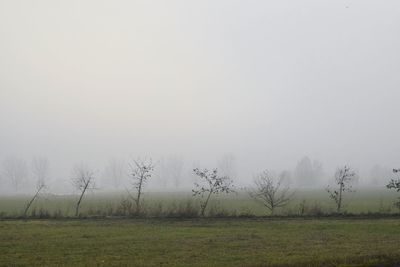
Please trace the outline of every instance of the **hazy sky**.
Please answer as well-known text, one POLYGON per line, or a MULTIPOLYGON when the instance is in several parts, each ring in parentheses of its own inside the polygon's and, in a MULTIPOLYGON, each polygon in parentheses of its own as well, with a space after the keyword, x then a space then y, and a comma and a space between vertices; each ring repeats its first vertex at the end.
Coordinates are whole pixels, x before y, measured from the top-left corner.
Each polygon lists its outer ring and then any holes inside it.
POLYGON ((29 158, 35 155, 47 155, 53 167, 63 171, 82 160, 99 167, 111 156, 147 155, 155 157, 172 154, 210 166, 225 153, 236 155, 238 166, 248 173, 266 168, 292 168, 303 155, 321 160, 328 170, 347 162, 361 169, 368 169, 377 163, 391 167, 400 167, 400 0, 373 1, 365 0, 265 1, 221 1, 149 1, 39 1, 0 0, 0 159, 10 156, 29 158))

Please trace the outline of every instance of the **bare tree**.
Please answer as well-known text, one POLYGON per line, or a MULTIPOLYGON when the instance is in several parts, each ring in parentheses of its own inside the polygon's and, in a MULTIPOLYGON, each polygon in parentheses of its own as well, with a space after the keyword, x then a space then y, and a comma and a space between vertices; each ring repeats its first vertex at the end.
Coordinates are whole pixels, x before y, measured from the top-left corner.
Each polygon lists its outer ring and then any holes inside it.
POLYGON ((309 157, 305 156, 298 163, 295 170, 295 176, 297 184, 297 185, 302 186, 314 186, 318 184, 324 175, 322 163, 316 160, 312 161, 309 157))
POLYGON ((37 197, 38 197, 42 190, 46 189, 46 181, 48 177, 48 165, 49 167, 48 160, 45 158, 34 158, 32 162, 32 173, 33 175, 36 180, 36 192, 34 195, 27 204, 24 211, 24 217, 26 217, 28 211, 31 206, 37 197))
POLYGON ((248 191, 249 195, 254 199, 259 202, 269 210, 272 216, 274 213, 276 208, 284 207, 292 200, 294 196, 294 192, 291 192, 289 185, 283 186, 284 179, 285 175, 283 172, 278 180, 269 171, 265 170, 259 174, 255 177, 254 182, 255 187, 248 191))
POLYGON ((356 172, 349 166, 347 165, 343 166, 345 167, 338 168, 335 174, 335 183, 338 187, 333 189, 328 186, 325 190, 329 193, 329 197, 334 201, 336 205, 336 209, 338 213, 341 211, 343 204, 343 196, 344 192, 354 192, 354 190, 352 190, 352 183, 356 182, 357 176, 356 172))
POLYGON ((218 176, 218 170, 216 169, 210 172, 208 169, 201 170, 197 168, 194 169, 194 174, 202 180, 203 186, 195 182, 195 187, 192 191, 194 196, 200 195, 203 200, 206 195, 206 199, 201 202, 201 216, 204 216, 206 209, 210 199, 211 195, 216 194, 233 192, 233 182, 230 177, 226 176, 218 176))
POLYGON ((237 174, 236 169, 236 159, 234 155, 232 154, 225 154, 219 159, 217 163, 217 167, 221 175, 224 176, 230 177, 231 179, 235 179, 237 174))
POLYGON ((381 166, 377 164, 370 169, 369 175, 369 179, 367 182, 370 184, 368 185, 376 186, 380 186, 384 185, 385 181, 381 178, 386 178, 391 176, 392 174, 392 170, 389 168, 381 166))
POLYGON ((3 173, 4 177, 10 180, 16 192, 17 190, 18 192, 19 187, 23 180, 27 177, 28 169, 25 160, 16 158, 8 158, 3 161, 3 173))
POLYGON ((170 174, 170 176, 174 183, 175 188, 178 188, 180 184, 182 176, 182 172, 184 164, 183 159, 177 156, 172 156, 168 158, 168 170, 170 174))
POLYGON ((90 169, 89 169, 87 165, 86 165, 82 163, 74 166, 72 173, 72 183, 75 188, 76 189, 80 192, 80 196, 77 203, 76 204, 75 216, 77 217, 79 214, 79 210, 84 194, 89 190, 95 189, 95 181, 94 172, 90 169))
POLYGON ((131 194, 128 189, 129 194, 136 206, 136 214, 140 214, 141 210, 141 203, 143 194, 143 190, 145 185, 147 181, 152 175, 154 170, 154 166, 151 159, 147 160, 145 159, 141 160, 140 158, 136 160, 132 160, 129 164, 131 181, 134 189, 136 192, 135 194, 131 194))
POLYGON ((292 183, 293 183, 292 177, 292 173, 288 170, 284 170, 280 172, 279 177, 284 183, 284 184, 288 185, 292 183))
MULTIPOLYGON (((398 176, 397 179, 391 179, 389 183, 385 186, 389 189, 394 189, 398 192, 400 192, 400 169, 393 169, 393 173, 397 175, 398 176)), ((400 210, 400 196, 397 201, 393 204, 400 210)))
POLYGON ((115 188, 119 188, 121 184, 122 179, 125 175, 124 171, 125 167, 125 165, 124 161, 113 158, 111 159, 109 159, 107 167, 105 169, 105 174, 107 178, 111 178, 113 182, 113 184, 115 188))
POLYGON ((159 177, 161 180, 161 186, 165 187, 169 186, 169 182, 171 182, 173 187, 176 189, 180 186, 182 175, 183 170, 184 162, 181 157, 174 155, 172 155, 166 158, 162 158, 157 164, 159 172, 159 177))

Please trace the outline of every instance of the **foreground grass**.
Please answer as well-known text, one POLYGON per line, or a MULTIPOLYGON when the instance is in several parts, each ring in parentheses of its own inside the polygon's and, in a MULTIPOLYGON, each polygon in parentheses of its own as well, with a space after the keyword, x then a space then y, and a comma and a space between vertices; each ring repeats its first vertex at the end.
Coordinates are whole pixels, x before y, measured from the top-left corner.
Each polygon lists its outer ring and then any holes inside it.
POLYGON ((0 264, 5 266, 14 265, 38 266, 49 265, 66 265, 70 266, 87 265, 173 266, 385 266, 394 266, 400 263, 400 221, 392 219, 370 220, 336 220, 332 219, 312 220, 218 219, 197 220, 66 220, 0 221, 0 264))

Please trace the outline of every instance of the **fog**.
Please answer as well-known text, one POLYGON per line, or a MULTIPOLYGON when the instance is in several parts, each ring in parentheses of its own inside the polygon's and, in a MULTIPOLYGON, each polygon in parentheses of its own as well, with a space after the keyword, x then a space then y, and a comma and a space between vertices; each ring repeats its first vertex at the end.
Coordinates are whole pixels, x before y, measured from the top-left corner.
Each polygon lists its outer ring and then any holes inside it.
MULTIPOLYGON (((266 169, 290 172, 294 185, 304 185, 295 179, 297 165, 305 156, 322 167, 318 185, 323 186, 338 166, 349 164, 360 173, 360 182, 383 184, 390 169, 400 167, 400 74, 400 1, 376 1, 365 0, 329 1, 236 1, 232 0, 204 1, 21 1, 0 1, 0 158, 2 162, 19 159, 28 170, 34 157, 48 158, 52 192, 71 193, 70 175, 73 165, 84 161, 94 170, 100 187, 114 189, 107 167, 110 161, 128 162, 132 158, 151 157, 156 166, 155 179, 149 184, 149 188, 171 190, 192 186, 192 167, 212 168, 216 167, 232 176, 239 187, 250 183, 254 174, 266 169), (177 175, 182 182, 175 183, 177 175)), ((0 180, 0 193, 14 192, 3 170, 0 180)), ((28 191, 34 181, 26 179, 20 190, 28 191)), ((124 177, 120 189, 128 180, 124 177)))

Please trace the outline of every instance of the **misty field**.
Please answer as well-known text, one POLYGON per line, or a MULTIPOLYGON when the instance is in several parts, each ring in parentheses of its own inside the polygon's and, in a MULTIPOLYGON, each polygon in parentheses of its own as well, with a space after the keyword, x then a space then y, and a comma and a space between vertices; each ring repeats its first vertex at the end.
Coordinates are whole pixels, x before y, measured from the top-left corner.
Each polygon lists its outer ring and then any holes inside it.
POLYGON ((37 199, 24 218, 23 211, 30 196, 0 196, 0 266, 173 266, 398 266, 400 262, 400 218, 397 209, 393 205, 399 194, 383 189, 364 188, 356 192, 345 194, 343 213, 337 213, 333 202, 323 189, 297 190, 295 198, 286 206, 279 208, 274 215, 243 191, 213 198, 203 217, 200 212, 200 199, 188 193, 158 193, 152 192, 144 194, 143 210, 140 214, 132 213, 127 205, 131 203, 124 192, 104 193, 98 192, 85 195, 79 216, 73 214, 78 195, 44 195, 37 199))
POLYGON ((299 219, 288 220, 276 219, 220 219, 160 220, 156 219, 108 220, 58 220, 0 221, 0 265, 8 266, 12 265, 23 266, 66 265, 70 266, 89 265, 170 266, 394 266, 400 263, 400 221, 392 219, 348 219, 344 220, 330 219, 309 220, 299 219))
MULTIPOLYGON (((145 193, 144 198, 144 210, 146 217, 197 217, 199 210, 199 198, 192 197, 190 193, 145 193)), ((344 196, 344 212, 352 214, 395 214, 400 211, 392 205, 399 195, 395 192, 378 188, 370 189, 366 188, 344 196)), ((296 190, 296 196, 287 206, 277 210, 276 215, 288 216, 307 215, 314 216, 331 214, 335 212, 334 202, 329 198, 327 193, 322 189, 304 190, 296 190)), ((270 214, 260 203, 256 202, 245 193, 241 192, 237 194, 231 194, 227 196, 218 196, 213 198, 206 212, 206 216, 217 217, 242 216, 265 216, 270 214)), ((121 204, 127 197, 125 192, 105 193, 87 194, 82 203, 81 216, 94 216, 99 217, 123 215, 121 204)), ((28 215, 34 217, 74 217, 74 208, 78 197, 73 195, 48 195, 40 198, 33 204, 28 215)), ((0 217, 20 217, 31 196, 0 196, 0 217)))

